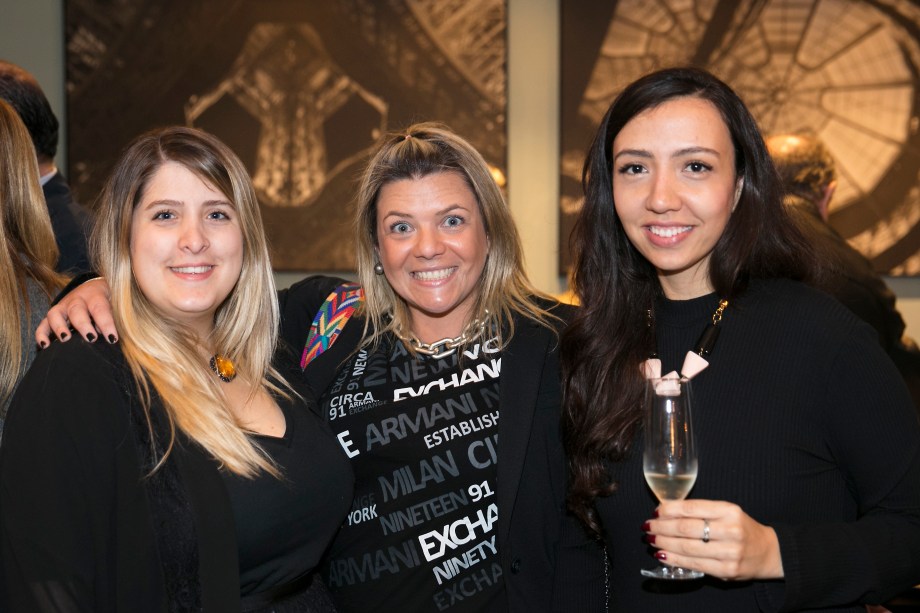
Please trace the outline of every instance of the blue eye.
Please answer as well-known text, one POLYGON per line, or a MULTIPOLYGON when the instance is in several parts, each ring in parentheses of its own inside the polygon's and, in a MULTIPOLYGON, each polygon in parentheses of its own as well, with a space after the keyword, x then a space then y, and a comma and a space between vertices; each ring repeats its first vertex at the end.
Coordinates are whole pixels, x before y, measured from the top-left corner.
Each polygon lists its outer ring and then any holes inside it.
POLYGON ((452 215, 447 217, 444 221, 444 225, 450 227, 457 227, 463 225, 464 221, 465 221, 463 217, 458 215, 452 215))
POLYGON ((226 212, 218 210, 219 211, 212 211, 206 216, 210 219, 225 220, 229 220, 230 218, 226 212))
POLYGON ((166 220, 175 218, 174 212, 168 211, 159 211, 154 214, 153 219, 156 220, 166 220))
POLYGON ((390 226, 391 232, 396 233, 405 233, 410 231, 411 227, 408 223, 404 222, 396 222, 390 226))

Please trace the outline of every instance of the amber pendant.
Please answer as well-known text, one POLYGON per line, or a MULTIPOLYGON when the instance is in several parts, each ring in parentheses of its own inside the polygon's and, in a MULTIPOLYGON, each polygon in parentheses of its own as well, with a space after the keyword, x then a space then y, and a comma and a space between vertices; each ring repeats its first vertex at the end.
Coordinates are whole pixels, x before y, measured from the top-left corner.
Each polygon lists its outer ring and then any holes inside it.
POLYGON ((210 367, 222 381, 229 383, 235 378, 237 373, 233 364, 230 360, 223 357, 215 353, 210 359, 209 363, 210 367))

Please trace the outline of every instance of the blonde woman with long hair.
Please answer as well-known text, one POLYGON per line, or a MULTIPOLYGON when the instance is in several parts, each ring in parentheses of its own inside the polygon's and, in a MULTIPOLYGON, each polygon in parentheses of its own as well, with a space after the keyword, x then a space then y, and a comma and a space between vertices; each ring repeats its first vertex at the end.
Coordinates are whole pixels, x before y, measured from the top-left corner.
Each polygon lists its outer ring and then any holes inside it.
POLYGON ((54 271, 58 254, 47 209, 40 189, 34 148, 26 128, 13 108, 0 98, 0 268, 3 272, 0 276, 0 433, 10 400, 20 379, 35 356, 35 345, 32 339, 32 332, 47 310, 50 297, 63 285, 63 278, 54 271))
POLYGON ((101 194, 91 249, 96 267, 109 281, 120 343, 55 343, 41 353, 12 404, 0 464, 0 551, 3 561, 3 611, 142 611, 179 610, 324 612, 334 610, 313 568, 344 515, 351 495, 351 470, 328 428, 271 362, 277 343, 279 315, 265 237, 252 184, 239 159, 215 137, 189 128, 167 128, 140 136, 126 149, 101 194))

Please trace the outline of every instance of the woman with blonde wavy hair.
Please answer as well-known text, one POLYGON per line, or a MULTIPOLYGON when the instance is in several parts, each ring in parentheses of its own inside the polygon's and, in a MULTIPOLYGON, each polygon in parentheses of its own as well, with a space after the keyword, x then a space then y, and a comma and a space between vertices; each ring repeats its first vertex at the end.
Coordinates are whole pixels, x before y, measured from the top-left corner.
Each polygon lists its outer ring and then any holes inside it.
POLYGON ((63 285, 63 278, 54 272, 58 253, 47 208, 39 184, 35 153, 29 134, 15 110, 0 98, 0 269, 3 273, 0 277, 0 433, 10 400, 20 379, 35 356, 35 346, 32 340, 32 332, 48 308, 49 298, 63 285))
POLYGON ((140 136, 126 149, 101 194, 91 246, 95 265, 108 281, 121 343, 56 343, 41 353, 13 402, 0 461, 0 553, 3 559, 3 611, 113 610, 334 611, 322 584, 311 572, 345 512, 350 496, 351 471, 328 428, 271 362, 277 343, 279 314, 265 237, 252 184, 239 159, 222 143, 206 133, 186 128, 167 128, 140 136))

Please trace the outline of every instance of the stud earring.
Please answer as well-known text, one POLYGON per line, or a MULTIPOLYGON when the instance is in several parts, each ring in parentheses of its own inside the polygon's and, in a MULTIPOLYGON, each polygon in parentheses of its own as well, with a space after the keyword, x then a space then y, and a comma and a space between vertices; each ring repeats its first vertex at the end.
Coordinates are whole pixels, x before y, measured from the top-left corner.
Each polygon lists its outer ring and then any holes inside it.
POLYGON ((373 270, 374 270, 375 274, 379 275, 383 275, 384 273, 384 269, 381 263, 377 262, 374 266, 373 270))

